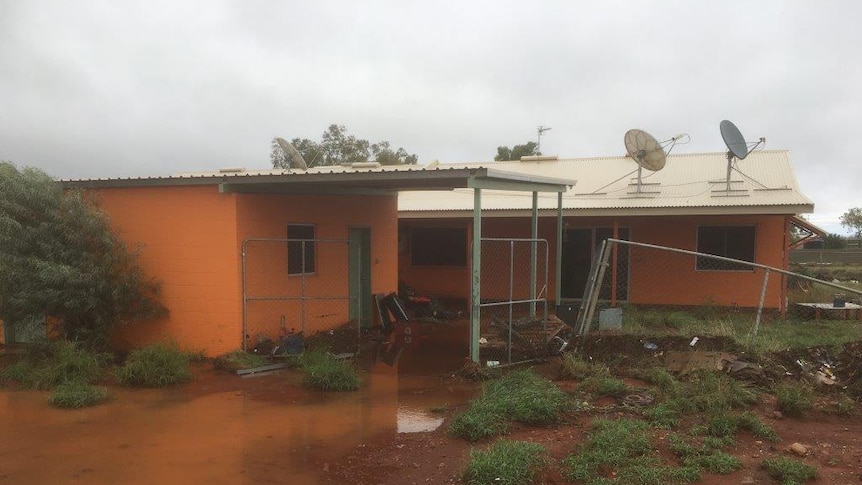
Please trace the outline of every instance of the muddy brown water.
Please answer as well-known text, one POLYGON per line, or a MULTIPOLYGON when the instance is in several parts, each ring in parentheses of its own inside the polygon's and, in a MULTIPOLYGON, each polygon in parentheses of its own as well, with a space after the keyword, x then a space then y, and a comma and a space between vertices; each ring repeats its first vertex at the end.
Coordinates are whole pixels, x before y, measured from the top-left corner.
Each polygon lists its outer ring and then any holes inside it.
POLYGON ((89 484, 248 483, 288 483, 301 485, 322 483, 322 470, 371 439, 436 429, 443 421, 432 409, 465 403, 475 390, 475 385, 453 379, 451 375, 412 375, 409 355, 424 360, 431 357, 408 351, 396 365, 368 365, 362 373, 363 385, 358 392, 326 393, 303 390, 298 372, 287 370, 248 379, 203 367, 196 369, 196 378, 191 383, 170 389, 139 389, 110 388, 111 400, 105 404, 81 410, 59 410, 48 406, 46 392, 0 390, 0 483, 21 484, 85 483, 89 484))

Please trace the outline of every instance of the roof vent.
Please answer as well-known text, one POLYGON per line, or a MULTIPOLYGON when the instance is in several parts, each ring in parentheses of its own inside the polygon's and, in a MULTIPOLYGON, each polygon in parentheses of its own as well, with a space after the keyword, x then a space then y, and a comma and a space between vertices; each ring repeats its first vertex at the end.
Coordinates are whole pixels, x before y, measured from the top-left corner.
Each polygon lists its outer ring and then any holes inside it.
POLYGON ((532 155, 530 156, 522 156, 520 159, 521 162, 531 162, 550 161, 554 161, 558 160, 558 155, 532 155))
POLYGON ((225 167, 227 168, 223 168, 219 169, 219 173, 241 173, 246 171, 245 167, 225 167))
POLYGON ((352 168, 367 168, 371 169, 376 168, 380 168, 380 163, 376 162, 355 162, 357 163, 353 163, 349 166, 352 168))

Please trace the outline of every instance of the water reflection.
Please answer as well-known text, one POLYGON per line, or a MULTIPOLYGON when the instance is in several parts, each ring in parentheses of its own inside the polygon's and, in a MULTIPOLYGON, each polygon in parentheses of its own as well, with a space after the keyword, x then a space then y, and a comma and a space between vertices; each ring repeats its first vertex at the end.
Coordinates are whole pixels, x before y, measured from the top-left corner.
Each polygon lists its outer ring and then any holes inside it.
POLYGON ((59 410, 49 407, 45 392, 0 390, 0 482, 20 484, 66 483, 72 481, 97 484, 180 483, 253 483, 268 482, 307 485, 320 483, 321 463, 332 463, 371 439, 399 433, 430 431, 440 426, 444 419, 431 413, 432 408, 457 404, 468 400, 474 388, 440 376, 404 375, 404 365, 417 366, 415 353, 407 347, 391 365, 380 363, 364 370, 361 390, 351 393, 320 393, 303 390, 298 373, 289 370, 253 379, 242 379, 210 369, 199 370, 194 382, 178 388, 163 390, 111 389, 112 399, 107 404, 83 410, 59 410))

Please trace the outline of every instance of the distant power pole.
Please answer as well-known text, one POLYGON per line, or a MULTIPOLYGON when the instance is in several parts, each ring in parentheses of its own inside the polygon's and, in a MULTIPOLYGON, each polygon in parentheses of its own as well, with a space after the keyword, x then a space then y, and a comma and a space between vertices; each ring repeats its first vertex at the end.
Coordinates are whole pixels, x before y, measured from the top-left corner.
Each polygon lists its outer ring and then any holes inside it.
POLYGON ((541 140, 543 133, 552 129, 551 127, 548 127, 540 125, 537 128, 537 139, 538 137, 537 146, 537 154, 541 154, 541 140))

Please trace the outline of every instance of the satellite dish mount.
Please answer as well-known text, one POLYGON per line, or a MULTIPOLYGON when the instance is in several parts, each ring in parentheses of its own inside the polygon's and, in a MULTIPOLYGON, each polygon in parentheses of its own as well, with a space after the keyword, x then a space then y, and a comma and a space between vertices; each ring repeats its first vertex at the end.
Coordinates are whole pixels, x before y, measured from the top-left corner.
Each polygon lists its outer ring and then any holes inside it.
POLYGON ((637 195, 640 196, 642 192, 642 172, 644 168, 651 171, 655 172, 663 169, 666 163, 667 154, 664 148, 669 146, 668 152, 672 149, 675 144, 681 139, 689 136, 686 134, 681 134, 660 143, 655 137, 644 131, 639 129, 632 129, 627 131, 624 137, 624 142, 627 152, 638 164, 637 185, 637 195))
POLYGON ((760 138, 758 142, 749 149, 748 145, 739 129, 730 120, 723 120, 720 124, 720 131, 724 142, 728 149, 727 154, 726 187, 726 191, 730 193, 730 182, 733 160, 735 158, 739 160, 745 159, 749 153, 765 142, 765 138, 760 138))
POLYGON ((284 153, 287 159, 290 168, 294 168, 302 170, 307 170, 308 166, 301 154, 294 146, 282 138, 278 137, 275 140, 284 153))

